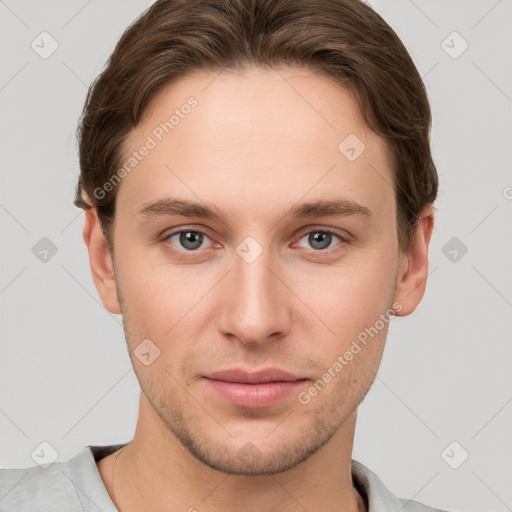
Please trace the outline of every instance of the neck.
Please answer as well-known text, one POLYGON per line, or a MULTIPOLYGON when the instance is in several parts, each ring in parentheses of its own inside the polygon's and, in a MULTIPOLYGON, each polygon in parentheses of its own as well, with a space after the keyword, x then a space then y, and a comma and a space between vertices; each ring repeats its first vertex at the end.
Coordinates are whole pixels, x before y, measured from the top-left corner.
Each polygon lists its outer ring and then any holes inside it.
POLYGON ((332 438, 304 461, 288 471, 269 475, 230 475, 211 468, 192 455, 159 419, 145 397, 141 394, 141 408, 133 440, 117 452, 98 463, 98 468, 112 500, 120 512, 129 512, 137 510, 201 510, 229 512, 243 510, 264 510, 270 512, 291 512, 309 510, 326 510, 344 512, 365 512, 364 501, 353 485, 351 471, 351 457, 356 418, 356 413, 349 417, 332 438))

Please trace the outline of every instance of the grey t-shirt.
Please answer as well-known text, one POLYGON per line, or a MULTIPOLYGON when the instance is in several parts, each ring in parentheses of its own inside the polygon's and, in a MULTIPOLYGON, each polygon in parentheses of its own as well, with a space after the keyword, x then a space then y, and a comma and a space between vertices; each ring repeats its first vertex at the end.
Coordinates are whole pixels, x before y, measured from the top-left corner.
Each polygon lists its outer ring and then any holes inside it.
MULTIPOLYGON (((96 465, 97 461, 119 449, 123 445, 96 446, 90 445, 86 446, 70 460, 63 462, 56 462, 45 468, 36 466, 25 469, 0 469, 0 512, 117 512, 104 485, 96 465)), ((447 512, 442 510, 432 508, 415 501, 396 498, 383 484, 376 474, 356 460, 352 460, 352 475, 354 484, 367 503, 367 512, 447 512)))

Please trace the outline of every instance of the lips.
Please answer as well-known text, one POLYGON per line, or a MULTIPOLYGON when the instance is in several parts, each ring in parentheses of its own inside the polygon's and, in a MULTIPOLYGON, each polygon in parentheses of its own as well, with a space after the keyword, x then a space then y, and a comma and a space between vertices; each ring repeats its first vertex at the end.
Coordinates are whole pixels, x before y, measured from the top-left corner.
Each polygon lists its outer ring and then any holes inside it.
POLYGON ((299 380, 302 378, 277 368, 269 368, 254 372, 248 372, 242 369, 238 369, 236 368, 215 372, 205 376, 206 378, 228 382, 235 382, 249 384, 255 384, 273 382, 287 382, 299 380))
POLYGON ((224 400, 238 407, 259 408, 269 407, 282 401, 293 393, 297 393, 308 379, 299 377, 283 370, 275 368, 269 368, 255 372, 248 372, 242 369, 232 369, 214 372, 203 377, 209 389, 224 400))

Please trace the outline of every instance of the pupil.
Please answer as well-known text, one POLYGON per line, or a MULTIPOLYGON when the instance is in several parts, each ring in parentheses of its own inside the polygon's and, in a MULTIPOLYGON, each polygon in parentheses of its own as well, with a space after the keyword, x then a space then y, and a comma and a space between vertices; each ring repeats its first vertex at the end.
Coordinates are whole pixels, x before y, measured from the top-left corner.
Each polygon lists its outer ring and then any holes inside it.
POLYGON ((201 236, 203 236, 198 233, 190 232, 186 232, 181 234, 180 239, 180 243, 186 248, 191 249, 195 249, 201 246, 202 241, 201 236))
POLYGON ((320 249, 324 249, 328 247, 330 243, 330 239, 331 235, 329 233, 323 232, 314 232, 316 233, 312 234, 313 242, 310 244, 314 247, 320 249), (316 245, 314 244, 319 244, 320 246, 316 245))

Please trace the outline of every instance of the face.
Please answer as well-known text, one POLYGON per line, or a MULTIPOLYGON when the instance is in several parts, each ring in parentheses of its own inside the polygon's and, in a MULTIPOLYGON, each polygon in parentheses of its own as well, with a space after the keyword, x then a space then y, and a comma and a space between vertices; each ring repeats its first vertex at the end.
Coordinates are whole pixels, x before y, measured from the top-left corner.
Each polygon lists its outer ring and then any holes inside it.
POLYGON ((123 316, 130 356, 144 395, 160 419, 191 453, 210 467, 229 473, 244 474, 274 473, 294 467, 325 444, 355 411, 371 385, 380 362, 392 310, 403 307, 396 286, 404 261, 398 247, 392 165, 385 142, 365 125, 356 102, 349 92, 327 78, 301 68, 285 67, 275 70, 252 69, 242 73, 198 73, 165 87, 144 112, 143 120, 124 142, 124 161, 138 151, 138 161, 118 185, 114 239, 115 285, 123 316), (277 383, 283 376, 268 376, 274 383, 233 384, 212 373, 238 368, 251 373, 272 367, 292 374, 292 381, 277 383), (161 128, 174 112, 173 127, 161 128), (136 356, 145 353, 145 364, 136 356))

